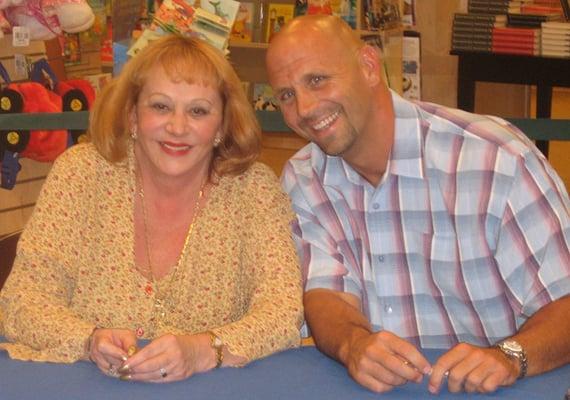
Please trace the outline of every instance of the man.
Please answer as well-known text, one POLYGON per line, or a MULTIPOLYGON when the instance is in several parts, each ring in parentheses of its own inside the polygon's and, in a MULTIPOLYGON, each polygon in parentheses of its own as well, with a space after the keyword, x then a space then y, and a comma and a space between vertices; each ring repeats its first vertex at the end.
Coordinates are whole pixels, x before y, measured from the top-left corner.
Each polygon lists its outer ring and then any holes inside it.
POLYGON ((446 379, 449 391, 490 392, 524 377, 553 369, 570 362, 570 201, 561 181, 542 155, 522 133, 502 119, 475 115, 430 104, 416 104, 405 101, 386 87, 377 50, 361 42, 342 20, 329 16, 307 16, 294 19, 270 42, 266 58, 268 75, 288 126, 311 142, 289 161, 283 175, 284 188, 290 195, 298 218, 293 230, 306 279, 304 304, 307 322, 318 349, 343 363, 356 381, 373 391, 384 392, 409 381, 420 382, 427 375, 429 392, 437 393, 446 379), (422 355, 421 348, 444 348, 449 350, 432 364, 422 355))

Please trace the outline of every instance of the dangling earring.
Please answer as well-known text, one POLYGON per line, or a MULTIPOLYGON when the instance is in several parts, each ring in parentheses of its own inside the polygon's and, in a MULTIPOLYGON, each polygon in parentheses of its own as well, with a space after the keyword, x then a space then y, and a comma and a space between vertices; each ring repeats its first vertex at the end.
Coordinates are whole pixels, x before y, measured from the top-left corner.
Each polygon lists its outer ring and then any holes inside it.
POLYGON ((138 137, 137 130, 136 126, 132 128, 130 135, 133 140, 136 140, 138 137))
POLYGON ((218 147, 220 144, 222 140, 221 138, 217 136, 214 140, 214 144, 213 142, 214 147, 218 147))

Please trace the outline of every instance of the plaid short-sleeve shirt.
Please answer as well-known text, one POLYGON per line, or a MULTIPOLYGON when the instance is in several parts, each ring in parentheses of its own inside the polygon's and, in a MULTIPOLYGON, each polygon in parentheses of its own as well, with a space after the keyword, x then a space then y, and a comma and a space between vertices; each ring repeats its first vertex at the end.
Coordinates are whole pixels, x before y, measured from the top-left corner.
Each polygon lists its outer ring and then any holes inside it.
POLYGON ((489 345, 515 333, 525 320, 544 305, 570 293, 570 202, 562 181, 545 159, 523 133, 502 119, 472 114, 427 103, 412 103, 392 94, 396 116, 395 140, 386 173, 379 187, 372 186, 339 157, 327 156, 314 144, 307 145, 289 161, 283 173, 282 183, 292 200, 297 217, 293 230, 304 273, 305 289, 324 288, 351 293, 361 299, 363 311, 375 330, 388 330, 422 347, 448 348, 462 341, 480 345, 489 345))

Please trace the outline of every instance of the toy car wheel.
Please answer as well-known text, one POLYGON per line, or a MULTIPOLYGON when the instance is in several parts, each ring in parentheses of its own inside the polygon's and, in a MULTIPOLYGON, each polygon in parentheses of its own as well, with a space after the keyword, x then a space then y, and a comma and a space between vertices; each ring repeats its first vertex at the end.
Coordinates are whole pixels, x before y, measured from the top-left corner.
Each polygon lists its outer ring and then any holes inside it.
POLYGON ((87 111, 88 109, 88 102, 86 97, 82 91, 78 89, 72 89, 67 92, 62 98, 63 111, 74 111, 72 112, 87 111))
POLYGON ((70 130, 72 140, 73 144, 77 144, 82 143, 88 141, 86 132, 82 130, 70 130))
POLYGON ((0 130, 0 146, 6 150, 16 153, 22 152, 27 146, 30 139, 30 132, 26 130, 0 130))
POLYGON ((23 109, 24 102, 22 96, 19 92, 8 88, 4 88, 0 93, 0 113, 21 113, 23 109))

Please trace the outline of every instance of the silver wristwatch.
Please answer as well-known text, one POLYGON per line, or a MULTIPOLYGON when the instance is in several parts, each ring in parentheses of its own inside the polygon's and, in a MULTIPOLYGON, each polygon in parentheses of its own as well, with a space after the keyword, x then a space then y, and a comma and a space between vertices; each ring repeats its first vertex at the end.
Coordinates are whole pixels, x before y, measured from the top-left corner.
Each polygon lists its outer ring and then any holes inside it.
POLYGON ((498 349, 500 350, 509 357, 517 359, 519 363, 520 369, 520 373, 518 379, 522 378, 526 375, 527 371, 528 364, 527 360, 526 353, 521 345, 516 341, 511 339, 507 339, 502 341, 497 344, 498 349))

